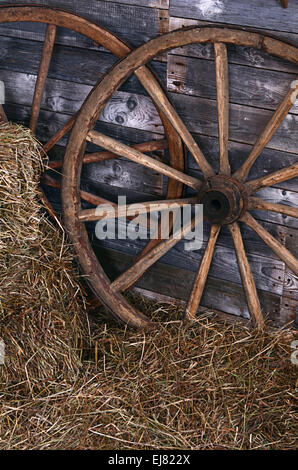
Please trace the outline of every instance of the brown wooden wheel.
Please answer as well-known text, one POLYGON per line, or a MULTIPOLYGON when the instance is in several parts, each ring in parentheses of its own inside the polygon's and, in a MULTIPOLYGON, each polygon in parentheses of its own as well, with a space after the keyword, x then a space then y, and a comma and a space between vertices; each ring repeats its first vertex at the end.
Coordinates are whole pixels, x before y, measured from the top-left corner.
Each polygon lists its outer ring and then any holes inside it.
MULTIPOLYGON (((2 5, 0 9, 0 23, 13 22, 37 22, 47 24, 43 47, 34 94, 29 127, 34 134, 36 129, 45 85, 53 52, 56 33, 58 27, 69 29, 85 36, 112 53, 119 58, 126 56, 131 51, 128 46, 105 28, 98 25, 84 18, 60 9, 41 6, 26 6, 18 5, 14 6, 2 5)), ((159 111, 158 102, 156 106, 164 127, 166 140, 146 142, 136 145, 137 149, 143 152, 150 152, 169 148, 171 166, 180 170, 184 169, 184 149, 180 138, 166 117, 159 111)), ((69 132, 75 121, 77 114, 74 114, 69 120, 43 147, 45 152, 49 152, 59 140, 69 132)), ((110 152, 100 152, 91 154, 85 154, 84 163, 91 163, 117 157, 110 152)), ((146 90, 153 86, 156 80, 152 72, 144 68, 142 73, 137 74, 139 79, 146 90)), ((182 184, 171 178, 167 188, 167 198, 181 197, 182 184)), ((83 200, 94 205, 109 201, 84 191, 79 194, 83 200)), ((45 174, 42 183, 55 187, 60 187, 58 181, 45 174)), ((53 217, 55 213, 46 197, 42 192, 42 201, 53 217)), ((49 162, 49 168, 57 168, 62 167, 62 161, 49 162)), ((4 122, 6 117, 3 109, 0 104, 0 123, 2 113, 4 122)))
MULTIPOLYGON (((205 215, 211 223, 210 237, 195 280, 186 309, 187 316, 193 319, 199 305, 208 274, 216 242, 222 225, 227 224, 232 237, 250 315, 261 329, 265 325, 257 292, 244 247, 238 220, 250 226, 291 270, 298 276, 298 263, 294 256, 253 218, 248 209, 270 210, 297 217, 298 209, 264 202, 251 195, 262 188, 296 177, 298 173, 298 163, 255 180, 246 181, 251 167, 271 138, 292 106, 297 88, 291 88, 261 133, 244 163, 231 175, 228 153, 228 133, 229 105, 227 44, 234 44, 261 49, 271 54, 298 64, 298 48, 281 41, 258 33, 225 28, 203 27, 178 30, 154 39, 135 50, 113 68, 92 91, 83 105, 74 125, 67 148, 63 168, 62 201, 65 225, 72 241, 81 267, 93 290, 116 317, 129 324, 142 328, 150 324, 149 319, 131 306, 120 293, 136 282, 146 270, 178 242, 173 235, 142 254, 132 266, 111 284, 92 249, 83 222, 96 219, 96 210, 87 211, 81 209, 79 189, 81 165, 86 141, 90 141, 111 152, 139 163, 195 189, 197 201, 204 203, 205 215), (215 173, 157 82, 149 90, 150 97, 155 101, 181 137, 184 143, 195 159, 203 175, 202 181, 175 169, 94 130, 94 126, 107 101, 131 73, 135 73, 141 78, 145 72, 143 65, 161 52, 189 44, 207 42, 214 43, 217 92, 219 151, 219 173, 215 173)), ((186 200, 180 199, 178 203, 183 204, 186 200)))

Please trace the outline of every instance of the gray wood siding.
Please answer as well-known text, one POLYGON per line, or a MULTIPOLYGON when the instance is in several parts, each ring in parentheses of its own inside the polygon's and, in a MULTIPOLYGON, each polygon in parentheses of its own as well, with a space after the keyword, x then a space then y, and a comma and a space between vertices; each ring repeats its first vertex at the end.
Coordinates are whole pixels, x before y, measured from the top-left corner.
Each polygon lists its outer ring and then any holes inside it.
POLYGON ((176 17, 199 19, 205 21, 220 23, 263 28, 270 30, 284 31, 297 33, 298 4, 295 1, 289 2, 289 10, 281 9, 280 1, 272 0, 239 0, 235 1, 225 0, 170 0, 170 15, 176 17))
MULTIPOLYGON (((192 25, 205 26, 209 24, 248 27, 279 37, 298 46, 298 1, 290 0, 288 10, 281 8, 279 0, 154 0, 23 0, 22 4, 39 4, 58 7, 78 14, 102 25, 134 47, 164 32, 192 25)), ((250 48, 228 46, 230 97, 230 117, 229 154, 232 171, 237 169, 248 155, 261 130, 269 119, 298 73, 298 66, 250 48)), ((217 169, 219 152, 217 121, 215 76, 212 44, 203 44, 178 48, 155 59, 149 64, 167 91, 169 98, 192 133, 209 162, 217 169)), ((37 135, 41 141, 46 141, 77 111, 94 84, 106 73, 116 60, 113 55, 84 37, 65 29, 58 28, 54 51, 44 94, 37 135)), ((4 81, 6 88, 5 111, 10 119, 28 124, 32 99, 45 29, 44 25, 35 23, 0 24, 0 80, 4 81)), ((243 239, 264 310, 275 323, 284 323, 293 318, 297 305, 297 279, 260 239, 253 231, 241 224, 243 239)), ((132 76, 111 99, 104 110, 96 127, 100 131, 129 144, 163 138, 163 128, 156 109, 136 77, 132 76)), ((116 202, 118 195, 126 194, 129 202, 160 199, 165 194, 167 179, 157 173, 122 158, 85 166, 82 175, 82 188, 116 202)), ((236 315, 248 316, 232 241, 228 231, 223 228, 214 257, 202 305, 236 315)), ((189 291, 207 240, 209 227, 205 224, 203 249, 185 253, 182 241, 141 279, 138 285, 149 290, 184 299, 189 291)), ((296 104, 253 166, 248 179, 253 179, 294 163, 298 158, 298 104, 296 104)), ((145 241, 96 240, 94 236, 94 224, 88 224, 88 229, 99 256, 112 278, 126 268, 144 245, 145 241)), ((274 213, 255 211, 254 215, 266 229, 297 256, 297 219, 274 213)), ((259 196, 265 200, 298 207, 298 178, 259 192, 259 196)), ((68 140, 66 135, 50 153, 50 158, 61 158, 68 140)), ((187 155, 187 170, 190 175, 201 175, 192 155, 187 155)), ((60 210, 59 191, 48 187, 47 192, 56 209, 60 210)), ((11 0, 0 0, 0 4, 16 4, 11 0)), ((87 150, 94 151, 94 146, 89 145, 87 150)))

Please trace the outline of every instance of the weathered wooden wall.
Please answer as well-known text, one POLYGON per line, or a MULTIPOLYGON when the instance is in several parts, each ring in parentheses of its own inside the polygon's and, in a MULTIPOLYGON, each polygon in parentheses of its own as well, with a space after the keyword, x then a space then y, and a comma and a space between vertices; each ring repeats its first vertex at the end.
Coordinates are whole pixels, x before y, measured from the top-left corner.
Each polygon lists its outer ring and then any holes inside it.
MULTIPOLYGON (((60 0, 29 0, 21 3, 54 6, 74 12, 101 24, 131 45, 136 46, 164 32, 191 25, 226 24, 254 28, 290 41, 298 45, 298 1, 291 0, 287 11, 281 8, 279 0, 171 0, 60 0)), ((230 157, 233 170, 245 159, 262 128, 297 75, 297 66, 258 51, 247 48, 231 46, 228 50, 230 83, 230 157)), ((177 49, 159 57, 151 65, 160 78, 177 110, 192 132, 209 161, 216 165, 218 152, 215 77, 212 46, 196 45, 177 49)), ((87 39, 69 31, 60 29, 57 36, 56 45, 45 92, 37 135, 45 142, 79 108, 90 89, 115 61, 113 56, 87 39)), ((27 123, 29 115, 44 33, 43 24, 0 24, 0 78, 6 85, 6 113, 10 119, 27 123)), ((270 312, 271 318, 282 323, 293 318, 297 307, 297 279, 252 231, 242 226, 244 241, 265 312, 270 312)), ((128 143, 135 143, 162 137, 163 129, 156 110, 138 81, 133 76, 111 100, 101 117, 99 128, 111 136, 128 143)), ((83 187, 116 202, 118 194, 126 194, 129 201, 140 201, 163 196, 166 181, 159 175, 122 158, 88 166, 83 172, 83 187)), ((231 239, 227 230, 222 230, 202 304, 237 315, 248 316, 246 305, 231 239)), ((138 286, 179 298, 186 298, 203 251, 185 252, 181 242, 140 280, 138 286)), ((298 148, 298 105, 295 105, 252 169, 251 178, 257 177, 297 161, 298 148)), ((145 242, 119 241, 100 242, 93 240, 112 278, 126 267, 145 242)), ((264 226, 297 256, 297 222, 294 218, 259 211, 256 216, 264 226)), ((276 202, 298 205, 297 179, 280 184, 261 193, 264 198, 276 202)), ((59 193, 53 189, 48 194, 59 210, 59 193)), ((62 153, 67 141, 66 137, 52 154, 55 158, 62 153)), ((188 168, 191 174, 198 173, 193 160, 189 155, 188 168)), ((14 4, 14 1, 0 0, 0 4, 14 4)), ((205 234, 207 240, 208 229, 206 225, 205 234)))

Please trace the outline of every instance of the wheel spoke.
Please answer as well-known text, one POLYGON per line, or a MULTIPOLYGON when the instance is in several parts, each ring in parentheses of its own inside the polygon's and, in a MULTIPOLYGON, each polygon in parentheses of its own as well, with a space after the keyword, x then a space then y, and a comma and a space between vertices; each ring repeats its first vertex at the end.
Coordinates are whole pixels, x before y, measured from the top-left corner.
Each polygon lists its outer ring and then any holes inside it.
POLYGON ((248 307, 251 317, 254 318, 259 328, 264 328, 264 319, 261 311, 261 307, 256 288, 248 260, 246 255, 242 237, 239 226, 235 221, 235 223, 228 225, 230 232, 232 236, 236 254, 238 264, 243 286, 245 293, 248 307))
MULTIPOLYGON (((112 205, 115 209, 119 206, 118 205, 107 200, 103 198, 89 193, 81 190, 80 193, 80 197, 87 202, 88 202, 95 205, 108 204, 112 205)), ((46 174, 45 173, 42 177, 42 183, 46 184, 48 186, 53 187, 57 189, 61 189, 61 185, 60 182, 46 174)))
MULTIPOLYGON (((167 141, 163 139, 164 140, 159 140, 141 143, 131 146, 134 148, 142 152, 148 153, 154 151, 163 150, 168 148, 167 141)), ((100 151, 102 152, 97 152, 86 154, 83 159, 83 164, 95 163, 111 159, 117 158, 117 154, 107 151, 100 151)), ((56 160, 58 161, 53 161, 49 162, 48 167, 52 169, 62 167, 64 161, 60 160, 56 160)))
MULTIPOLYGON (((89 203, 97 206, 102 205, 110 205, 115 211, 118 209, 118 205, 108 200, 85 191, 81 190, 80 191, 80 195, 81 199, 89 203)), ((58 189, 61 189, 61 184, 56 180, 52 178, 48 175, 44 174, 42 178, 42 182, 47 185, 58 189)), ((143 223, 142 224, 142 220, 139 224, 147 228, 148 226, 147 222, 143 223)), ((133 220, 134 217, 127 216, 128 221, 129 220, 133 220)))
POLYGON ((183 233, 182 237, 178 237, 176 233, 180 233, 180 230, 176 231, 169 239, 163 241, 154 247, 145 255, 138 259, 138 261, 130 268, 116 279, 111 285, 112 289, 116 291, 123 291, 127 289, 137 281, 146 271, 146 270, 156 262, 172 248, 177 244, 179 240, 187 235, 198 223, 202 222, 201 218, 196 219, 198 220, 193 220, 184 226, 182 231, 183 233))
POLYGON ((199 189, 201 185, 201 181, 169 166, 151 157, 144 154, 137 150, 130 147, 92 129, 87 136, 87 140, 92 142, 104 148, 109 151, 141 164, 151 169, 159 172, 169 177, 177 180, 195 189, 199 189))
MULTIPOLYGON (((156 238, 154 238, 150 239, 146 246, 144 248, 139 254, 136 258, 136 261, 138 261, 142 259, 144 257, 154 248, 161 243, 162 243, 163 239, 161 235, 161 227, 160 220, 158 226, 157 231, 156 238)), ((172 226, 170 222, 169 225, 169 230, 172 230, 172 226)))
MULTIPOLYGON (((169 101, 164 92, 164 91, 157 81, 155 79, 154 83, 152 80, 149 93, 154 102, 158 104, 159 110, 163 111, 164 115, 166 116, 182 139, 189 150, 195 159, 199 167, 203 173, 206 178, 215 174, 215 173, 211 166, 208 162, 192 136, 183 122, 169 101)), ((143 80, 143 74, 147 72, 141 68, 135 72, 139 79, 143 80)))
POLYGON ((269 174, 257 179, 249 181, 245 184, 248 195, 250 195, 260 190, 265 187, 271 186, 294 178, 298 176, 298 162, 290 166, 269 174))
MULTIPOLYGON (((176 169, 182 171, 184 170, 184 164, 185 160, 184 155, 184 145, 180 138, 177 140, 177 135, 171 124, 161 115, 161 117, 167 137, 168 149, 169 147, 170 162, 171 166, 176 169)), ((182 196, 183 192, 183 184, 169 177, 168 182, 166 196, 169 199, 177 198, 182 196)), ((162 241, 161 230, 161 220, 159 220, 157 234, 157 238, 151 238, 147 244, 137 257, 136 260, 137 261, 147 254, 148 252, 156 246, 162 241)), ((169 225, 169 229, 172 230, 174 219, 174 214, 170 214, 169 225)))
MULTIPOLYGON (((156 238, 152 238, 137 257, 136 260, 138 261, 142 259, 147 253, 158 245, 163 241, 162 233, 161 220, 159 220, 157 229, 156 234, 156 238)), ((174 224, 175 218, 175 213, 170 213, 169 216, 169 232, 171 233, 174 224)))
POLYGON ((78 115, 78 111, 77 113, 75 113, 59 131, 43 146, 43 148, 46 153, 65 135, 70 131, 73 126, 78 115))
POLYGON ((218 128, 219 136, 220 167, 219 173, 221 174, 230 175, 230 169, 228 153, 229 118, 229 93, 228 70, 227 48, 225 44, 221 43, 215 43, 214 46, 216 75, 217 99, 218 128))
POLYGON ((198 271, 196 276, 192 290, 190 295, 186 309, 186 316, 189 318, 194 318, 201 300, 201 299, 206 282, 212 259, 216 242, 221 228, 221 226, 213 224, 211 227, 208 243, 198 271))
MULTIPOLYGON (((245 161, 239 169, 234 173, 234 177, 242 181, 246 180, 246 179, 253 164, 279 127, 293 105, 293 94, 295 90, 292 88, 290 88, 285 97, 276 110, 258 138, 253 147, 249 155, 245 161)), ((298 87, 298 81, 296 87, 298 87)))
POLYGON ((298 275, 298 262, 294 256, 279 242, 266 230, 247 212, 239 219, 242 221, 257 233, 260 237, 272 250, 276 254, 280 260, 284 262, 292 272, 296 275, 298 275))
POLYGON ((298 209, 293 207, 284 205, 282 204, 277 204, 269 202, 264 201, 258 198, 252 197, 251 196, 248 200, 248 209, 253 210, 262 210, 276 212, 282 214, 284 214, 288 216, 298 218, 298 209))
POLYGON ((197 202, 197 198, 193 197, 193 198, 176 199, 172 199, 156 201, 152 201, 133 204, 123 205, 118 205, 115 211, 115 207, 108 208, 104 208, 104 214, 98 212, 98 208, 92 209, 80 210, 78 217, 81 222, 93 221, 98 220, 131 216, 135 216, 137 214, 143 214, 152 212, 156 211, 160 211, 169 210, 169 206, 172 204, 177 207, 182 207, 189 204, 193 204, 197 202))
POLYGON ((55 40, 56 32, 56 26, 52 24, 48 24, 47 27, 44 42, 41 60, 38 74, 36 82, 33 100, 29 127, 34 134, 35 131, 39 114, 45 83, 47 76, 52 55, 55 40))

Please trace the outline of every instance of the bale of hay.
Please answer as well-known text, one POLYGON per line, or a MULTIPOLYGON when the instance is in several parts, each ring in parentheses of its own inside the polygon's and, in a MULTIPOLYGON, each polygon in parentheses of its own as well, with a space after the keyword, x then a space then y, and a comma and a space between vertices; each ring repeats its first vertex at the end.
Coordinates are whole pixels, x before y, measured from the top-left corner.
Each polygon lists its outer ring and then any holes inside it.
POLYGON ((43 168, 41 148, 28 129, 18 125, 6 124, 0 126, 0 335, 5 345, 5 366, 0 366, 1 386, 9 387, 11 384, 23 382, 23 389, 33 393, 35 384, 41 381, 57 380, 60 376, 68 377, 76 375, 81 365, 80 352, 83 342, 88 335, 86 311, 78 275, 73 266, 71 253, 65 242, 64 233, 51 223, 45 213, 40 202, 38 185, 43 168))

